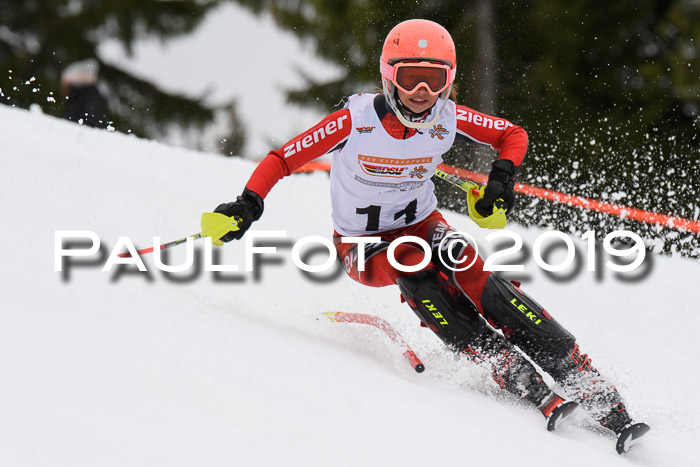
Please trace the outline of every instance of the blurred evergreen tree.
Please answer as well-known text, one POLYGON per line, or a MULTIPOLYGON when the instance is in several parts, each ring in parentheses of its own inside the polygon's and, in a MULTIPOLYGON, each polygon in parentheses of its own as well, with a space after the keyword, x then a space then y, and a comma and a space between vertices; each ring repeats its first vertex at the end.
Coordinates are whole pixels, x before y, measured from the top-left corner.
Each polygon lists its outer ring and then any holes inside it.
MULTIPOLYGON (((0 102, 25 108, 34 103, 39 104, 45 113, 60 117, 64 114, 65 100, 58 89, 62 68, 75 61, 93 57, 99 59, 96 46, 105 39, 117 39, 130 53, 135 40, 149 36, 167 39, 191 32, 212 8, 222 0, 186 0, 172 1, 150 0, 0 0, 0 102)), ((175 125, 184 128, 196 127, 200 129, 214 118, 215 109, 206 106, 200 99, 167 92, 148 81, 104 62, 100 62, 99 82, 108 102, 108 119, 118 131, 128 131, 147 138, 162 136, 175 125)))

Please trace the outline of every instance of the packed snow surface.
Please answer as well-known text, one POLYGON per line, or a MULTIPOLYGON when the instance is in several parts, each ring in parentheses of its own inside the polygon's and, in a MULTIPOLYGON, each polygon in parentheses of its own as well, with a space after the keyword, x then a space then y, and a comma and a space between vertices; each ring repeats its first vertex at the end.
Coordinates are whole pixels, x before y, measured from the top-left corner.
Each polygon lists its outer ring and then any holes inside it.
MULTIPOLYGON (((573 423, 549 434, 541 415, 504 394, 484 371, 444 350, 439 340, 400 301, 396 287, 374 289, 360 286, 341 274, 327 282, 311 281, 293 264, 290 244, 310 235, 331 236, 328 176, 322 173, 293 175, 279 183, 266 200, 265 214, 251 231, 286 231, 285 239, 271 239, 279 249, 251 272, 245 272, 245 241, 215 249, 217 264, 238 265, 242 271, 214 273, 193 267, 182 273, 164 273, 156 268, 153 255, 144 255, 145 273, 132 266, 101 271, 122 236, 144 249, 160 236, 164 243, 198 232, 200 214, 236 197, 255 167, 251 162, 177 149, 122 134, 91 129, 31 112, 1 107, 0 208, 2 219, 0 250, 0 466, 180 466, 229 465, 252 466, 466 465, 481 466, 665 466, 698 465, 696 390, 699 382, 696 339, 700 323, 695 296, 699 263, 678 257, 649 256, 640 272, 620 276, 599 263, 598 272, 586 271, 586 243, 576 240, 579 269, 547 276, 532 260, 532 244, 545 231, 508 226, 525 241, 525 249, 506 260, 525 263, 525 272, 512 276, 576 336, 583 350, 621 392, 633 417, 651 424, 652 432, 625 457, 614 453, 614 439, 579 410, 573 423), (424 361, 427 370, 419 375, 402 359, 401 350, 374 327, 329 322, 322 313, 336 310, 375 314, 392 323, 424 361), (65 261, 62 272, 55 271, 56 236, 59 231, 92 231, 102 240, 99 254, 65 261)), ((486 255, 495 249, 466 217, 445 211, 446 218, 455 228, 472 234, 486 255)), ((173 247, 166 263, 176 265, 186 260, 186 246, 173 247)), ((194 248, 202 258, 201 239, 194 248)))

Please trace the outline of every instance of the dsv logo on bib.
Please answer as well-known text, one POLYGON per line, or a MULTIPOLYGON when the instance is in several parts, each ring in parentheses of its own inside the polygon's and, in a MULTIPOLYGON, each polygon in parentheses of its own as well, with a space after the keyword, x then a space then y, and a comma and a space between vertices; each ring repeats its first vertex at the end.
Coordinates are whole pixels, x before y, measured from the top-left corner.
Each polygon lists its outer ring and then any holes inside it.
POLYGON ((414 170, 409 174, 412 179, 415 176, 419 178, 423 178, 423 174, 427 173, 428 170, 423 167, 423 164, 431 164, 433 160, 432 157, 413 158, 405 159, 398 158, 378 157, 360 154, 358 156, 358 162, 363 172, 369 175, 383 177, 402 178, 406 177, 406 170, 411 166, 415 166, 414 170))

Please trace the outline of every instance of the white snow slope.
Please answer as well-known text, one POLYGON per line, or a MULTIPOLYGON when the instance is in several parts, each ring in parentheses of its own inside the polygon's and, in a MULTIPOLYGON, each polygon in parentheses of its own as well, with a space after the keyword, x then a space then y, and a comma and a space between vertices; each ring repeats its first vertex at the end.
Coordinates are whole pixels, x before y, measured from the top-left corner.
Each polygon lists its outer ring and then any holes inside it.
MULTIPOLYGON (((154 236, 170 241, 199 231, 199 215, 238 195, 255 166, 250 162, 176 149, 126 135, 90 129, 37 114, 0 106, 0 216, 0 466, 360 466, 468 465, 473 466, 699 466, 697 388, 699 383, 696 338, 700 322, 696 298, 698 261, 654 256, 647 277, 626 283, 606 269, 599 280, 584 268, 568 281, 551 281, 529 259, 523 287, 578 337, 579 344, 622 393, 633 416, 653 426, 648 438, 624 457, 614 453, 614 440, 582 413, 557 433, 547 433, 542 415, 503 395, 485 372, 445 351, 433 333, 418 326, 418 321, 394 288, 370 289, 343 276, 325 285, 310 281, 292 264, 290 247, 278 249, 279 264, 264 264, 254 273, 183 273, 166 275, 155 268, 152 254, 144 258, 149 273, 138 273, 132 265, 122 274, 101 271, 107 256, 89 266, 68 267, 68 278, 54 270, 54 232, 79 229, 97 232, 106 256, 121 236, 129 236, 140 249, 150 245, 154 236), (426 372, 416 374, 382 333, 368 326, 330 323, 321 313, 336 310, 373 313, 391 322, 425 362, 426 372), (177 283, 171 276, 189 276, 177 283)), ((309 235, 331 236, 328 177, 321 173, 288 177, 267 197, 265 214, 252 230, 286 230, 290 242, 309 235)), ((221 247, 219 263, 244 266, 244 241, 221 247)), ((484 234, 464 216, 446 212, 447 220, 485 245, 484 234)), ((512 226, 530 248, 541 231, 512 226)), ((171 265, 185 259, 185 245, 172 248, 171 265)))

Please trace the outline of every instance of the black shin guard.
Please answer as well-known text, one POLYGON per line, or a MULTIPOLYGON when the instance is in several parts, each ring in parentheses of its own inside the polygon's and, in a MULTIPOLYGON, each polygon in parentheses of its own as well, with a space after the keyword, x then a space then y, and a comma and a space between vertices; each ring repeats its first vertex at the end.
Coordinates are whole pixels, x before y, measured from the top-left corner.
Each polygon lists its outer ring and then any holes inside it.
POLYGON ((467 300, 451 294, 447 283, 436 270, 430 269, 412 275, 399 278, 397 282, 405 299, 424 324, 436 333, 439 338, 453 350, 461 353, 490 371, 494 379, 501 387, 519 398, 526 398, 537 406, 551 392, 533 366, 513 345, 508 343, 502 336, 487 326, 484 320, 467 300))
POLYGON ((486 318, 496 327, 502 330, 507 339, 518 346, 539 365, 546 370, 553 368, 570 353, 574 345, 575 339, 571 334, 551 317, 541 306, 512 283, 491 274, 486 284, 481 298, 481 302, 486 318))
POLYGON ((465 303, 459 303, 452 295, 447 283, 435 269, 428 269, 411 275, 398 278, 397 283, 405 300, 425 325, 436 333, 440 339, 452 349, 459 352, 467 348, 474 339, 482 334, 486 326, 484 320, 478 313, 465 303))

